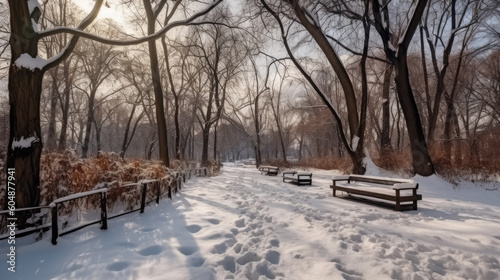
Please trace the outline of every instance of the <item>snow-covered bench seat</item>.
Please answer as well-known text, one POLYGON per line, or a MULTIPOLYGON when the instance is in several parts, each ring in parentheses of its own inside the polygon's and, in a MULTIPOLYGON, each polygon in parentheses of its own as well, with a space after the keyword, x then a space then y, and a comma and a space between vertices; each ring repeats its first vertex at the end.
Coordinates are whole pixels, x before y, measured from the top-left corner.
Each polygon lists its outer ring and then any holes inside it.
POLYGON ((259 169, 259 171, 263 172, 266 175, 270 175, 277 176, 279 168, 274 166, 260 166, 259 169))
POLYGON ((287 182, 295 184, 299 186, 302 185, 312 185, 312 173, 308 172, 287 171, 283 171, 283 182, 287 182))
POLYGON ((417 194, 418 185, 415 181, 402 179, 386 178, 373 176, 355 175, 345 175, 341 176, 333 176, 333 185, 329 187, 332 188, 334 198, 336 195, 336 191, 346 192, 349 196, 354 195, 365 197, 371 197, 377 199, 386 200, 395 202, 395 210, 400 211, 407 206, 411 206, 411 209, 417 210, 417 201, 422 199, 422 195, 417 194), (409 204, 405 202, 411 202, 409 204))

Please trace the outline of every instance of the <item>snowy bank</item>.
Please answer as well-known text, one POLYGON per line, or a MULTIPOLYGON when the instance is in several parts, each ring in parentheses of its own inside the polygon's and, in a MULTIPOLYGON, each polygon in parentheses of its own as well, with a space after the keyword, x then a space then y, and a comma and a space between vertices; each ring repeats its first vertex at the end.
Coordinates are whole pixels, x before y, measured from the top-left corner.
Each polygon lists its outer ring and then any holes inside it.
MULTIPOLYGON (((143 215, 133 214, 109 221, 109 230, 103 231, 95 226, 61 237, 57 246, 51 245, 49 237, 31 245, 30 239, 19 239, 17 246, 18 265, 16 274, 9 273, 6 268, 0 271, 0 279, 277 279, 500 279, 500 191, 483 189, 472 186, 457 188, 436 176, 411 178, 419 182, 423 198, 417 211, 399 212, 373 205, 340 198, 333 198, 329 186, 333 172, 313 171, 313 186, 299 187, 281 182, 281 177, 262 176, 256 169, 226 166, 220 176, 209 178, 198 178, 188 181, 181 192, 172 201, 164 200, 158 205, 151 205, 143 215)), ((6 252, 8 244, 1 242, 0 251, 6 252)), ((5 263, 6 254, 2 254, 1 262, 5 263)))

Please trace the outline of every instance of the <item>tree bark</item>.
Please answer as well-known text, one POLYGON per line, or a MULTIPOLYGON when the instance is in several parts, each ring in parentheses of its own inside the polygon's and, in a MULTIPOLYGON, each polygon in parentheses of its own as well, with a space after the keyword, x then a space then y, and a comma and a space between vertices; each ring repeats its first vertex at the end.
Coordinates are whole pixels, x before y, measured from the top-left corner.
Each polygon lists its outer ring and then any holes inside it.
POLYGON ((383 84, 382 97, 383 101, 382 106, 382 121, 381 144, 381 156, 387 155, 387 152, 392 152, 392 146, 390 136, 390 92, 391 78, 393 70, 393 66, 387 63, 385 70, 383 84))
POLYGON ((396 73, 395 82, 402 110, 405 118, 410 144, 412 156, 412 161, 415 172, 423 176, 429 176, 435 173, 434 167, 429 153, 418 110, 410 84, 406 56, 406 54, 400 58, 395 66, 396 73))
POLYGON ((256 166, 257 168, 261 165, 262 161, 261 151, 261 147, 260 126, 260 117, 259 98, 259 94, 258 94, 255 99, 254 110, 254 123, 256 134, 255 152, 256 160, 256 166))
POLYGON ((96 91, 91 91, 89 95, 89 101, 87 105, 87 116, 84 140, 83 139, 82 148, 82 158, 87 158, 88 156, 89 145, 90 141, 90 137, 92 128, 92 124, 94 121, 94 104, 96 91))
MULTIPOLYGON (((279 23, 281 34, 286 50, 292 61, 327 106, 337 122, 339 133, 353 165, 353 173, 364 174, 365 170, 363 163, 364 153, 363 148, 363 141, 364 125, 360 125, 360 116, 358 116, 357 103, 353 85, 346 70, 337 54, 326 37, 318 23, 313 24, 301 5, 295 0, 286 1, 293 9, 295 14, 301 23, 318 45, 325 55, 327 59, 337 75, 343 90, 348 113, 348 124, 350 135, 350 144, 347 138, 346 133, 343 131, 341 119, 326 96, 322 92, 309 75, 298 62, 294 56, 288 43, 287 36, 282 22, 278 14, 270 8, 266 1, 262 0, 261 1, 265 8, 275 19, 279 23), (355 150, 351 148, 355 137, 359 137, 358 145, 355 150)), ((364 31, 366 33, 366 27, 364 31)))
MULTIPOLYGON (((38 56, 37 43, 34 39, 35 33, 33 29, 32 20, 37 21, 40 10, 36 9, 30 15, 27 1, 21 1, 9 0, 11 33, 10 41, 11 51, 11 60, 9 70, 9 79, 8 83, 10 110, 10 131, 7 152, 7 170, 15 169, 15 200, 16 208, 38 206, 40 202, 39 177, 40 171, 40 158, 43 146, 41 137, 40 114, 40 103, 42 88, 42 82, 44 73, 42 69, 36 68, 32 70, 15 64, 17 59, 23 54, 33 57, 38 56)), ((28 217, 22 211, 18 216, 18 224, 23 224, 28 217)), ((9 199, 5 199, 5 210, 9 199)), ((8 182, 6 186, 11 186, 8 182)))
MULTIPOLYGON (((96 18, 104 0, 96 0, 92 10, 76 28, 67 28, 63 27, 39 32, 35 32, 34 28, 40 18, 41 12, 39 6, 29 7, 29 1, 8 0, 10 15, 10 24, 11 34, 9 43, 11 52, 11 59, 9 69, 9 74, 10 130, 6 169, 15 168, 16 197, 15 202, 17 208, 38 206, 40 201, 39 179, 40 167, 40 158, 43 145, 41 138, 40 115, 40 100, 44 73, 49 69, 55 67, 70 56, 80 37, 86 37, 96 41, 117 45, 132 45, 158 38, 174 27, 188 24, 198 17, 206 14, 223 1, 217 1, 204 10, 195 14, 188 19, 165 27, 159 32, 153 36, 140 38, 126 42, 118 40, 109 40, 81 31, 90 25, 96 18), (45 65, 15 65, 17 61, 22 55, 26 58, 38 58, 38 41, 43 38, 63 33, 68 33, 73 35, 70 41, 63 49, 60 55, 52 57, 45 65), (34 68, 28 70, 29 66, 34 68)), ((18 219, 18 223, 24 222, 24 218, 18 219)), ((150 1, 144 0, 144 2, 150 5, 150 1)), ((5 199, 5 208, 9 199, 5 199)))
POLYGON ((416 5, 415 10, 405 31, 404 36, 398 43, 396 51, 392 45, 393 34, 391 33, 389 23, 389 15, 387 2, 382 6, 378 0, 371 0, 373 13, 375 19, 374 24, 381 38, 387 58, 394 65, 396 74, 395 79, 396 86, 400 104, 404 115, 409 136, 412 159, 414 170, 417 174, 424 176, 429 176, 435 173, 434 167, 428 151, 427 145, 420 117, 412 89, 410 84, 408 67, 407 62, 407 56, 408 48, 427 4, 427 0, 419 0, 416 5))
MULTIPOLYGON (((10 133, 8 149, 7 169, 14 168, 15 172, 16 208, 25 208, 39 205, 40 201, 39 179, 40 169, 40 158, 43 146, 41 138, 40 115, 40 101, 41 95, 43 74, 41 70, 37 69, 33 71, 15 66, 12 62, 9 72, 9 82, 10 120, 10 133)), ((27 217, 21 215, 21 221, 24 221, 27 217)))
POLYGON ((59 98, 61 105, 62 116, 61 121, 61 129, 59 137, 58 150, 59 152, 63 152, 67 149, 66 145, 67 133, 69 114, 70 100, 71 88, 73 81, 73 76, 70 76, 69 66, 69 62, 65 61, 63 64, 63 70, 64 82, 65 86, 62 94, 59 98))
POLYGON ((57 147, 56 138, 56 116, 57 102, 59 93, 58 80, 59 68, 55 66, 52 70, 50 74, 51 78, 50 103, 49 101, 50 106, 49 119, 47 138, 47 142, 46 149, 50 151, 54 151, 57 147))
MULTIPOLYGON (((160 159, 166 167, 170 167, 170 162, 168 148, 168 140, 166 119, 165 115, 164 100, 159 67, 156 43, 155 41, 148 41, 148 45, 150 58, 150 64, 155 100, 156 118, 158 129, 158 135, 160 159)), ((148 26, 148 35, 155 34, 155 27, 157 16, 152 12, 151 2, 147 0, 142 0, 146 9, 148 26)))

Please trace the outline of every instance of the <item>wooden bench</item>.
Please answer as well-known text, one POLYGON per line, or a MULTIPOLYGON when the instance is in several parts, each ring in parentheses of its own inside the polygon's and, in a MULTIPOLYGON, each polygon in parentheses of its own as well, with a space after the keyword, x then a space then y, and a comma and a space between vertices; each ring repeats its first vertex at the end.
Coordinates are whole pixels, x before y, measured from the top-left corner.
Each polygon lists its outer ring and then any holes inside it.
POLYGON ((283 174, 283 182, 287 182, 295 184, 299 186, 302 185, 312 185, 312 173, 306 172, 288 171, 284 171, 283 174))
POLYGON ((336 195, 336 191, 341 191, 346 192, 350 197, 352 194, 367 197, 372 197, 378 199, 391 201, 395 202, 395 210, 400 211, 404 208, 410 207, 413 210, 417 210, 417 201, 422 199, 422 195, 417 194, 418 184, 412 180, 397 179, 372 176, 356 175, 347 175, 343 176, 333 176, 333 185, 329 187, 332 188, 334 198, 336 195), (336 183, 338 182, 346 182, 344 183, 336 183), (404 202, 412 202, 409 204, 404 202))
POLYGON ((277 176, 279 168, 274 166, 260 166, 259 169, 259 171, 263 172, 266 175, 273 176, 277 176))

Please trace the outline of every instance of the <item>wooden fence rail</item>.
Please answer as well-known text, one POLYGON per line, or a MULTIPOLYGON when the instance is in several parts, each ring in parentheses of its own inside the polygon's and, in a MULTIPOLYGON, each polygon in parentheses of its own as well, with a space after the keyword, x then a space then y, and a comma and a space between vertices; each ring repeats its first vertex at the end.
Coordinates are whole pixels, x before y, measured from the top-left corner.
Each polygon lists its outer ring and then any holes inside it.
MULTIPOLYGON (((28 228, 16 231, 16 237, 26 236, 35 232, 46 231, 50 228, 52 229, 51 243, 56 245, 58 237, 71 233, 94 224, 100 223, 100 230, 106 230, 108 226, 107 221, 111 219, 138 211, 142 214, 146 205, 154 200, 147 201, 148 186, 154 187, 155 197, 154 201, 158 204, 161 198, 165 193, 161 193, 162 185, 164 185, 166 178, 154 179, 141 180, 135 183, 127 183, 121 187, 140 187, 140 208, 134 209, 108 216, 107 206, 108 192, 112 183, 107 184, 102 188, 95 190, 73 194, 56 199, 48 206, 24 208, 14 210, 15 212, 32 211, 36 212, 45 209, 50 209, 51 217, 50 216, 51 223, 47 223, 39 225, 34 228, 28 228), (59 232, 59 206, 63 203, 91 196, 97 196, 98 194, 100 198, 100 219, 82 224, 64 231, 59 232)), ((176 194, 182 189, 182 183, 194 176, 207 176, 207 168, 198 168, 194 169, 174 172, 175 177, 170 184, 166 184, 167 191, 166 196, 172 200, 172 191, 176 194)), ((8 210, 0 211, 2 219, 11 212, 8 210)), ((10 235, 8 233, 0 236, 0 240, 7 239, 10 235)))

